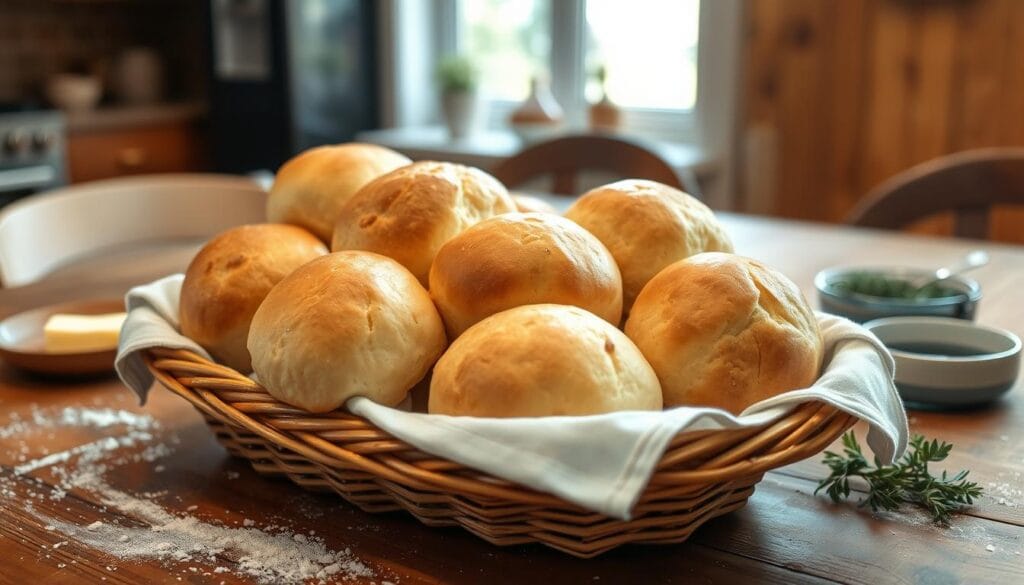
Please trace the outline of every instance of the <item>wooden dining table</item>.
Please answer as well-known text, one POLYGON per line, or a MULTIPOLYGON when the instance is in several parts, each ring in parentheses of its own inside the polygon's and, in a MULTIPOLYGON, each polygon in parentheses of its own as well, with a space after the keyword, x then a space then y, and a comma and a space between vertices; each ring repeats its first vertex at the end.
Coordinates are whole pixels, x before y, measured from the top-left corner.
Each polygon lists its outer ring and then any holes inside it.
MULTIPOLYGON (((317 535, 330 550, 348 549, 373 575, 342 575, 354 583, 596 583, 859 583, 863 584, 904 583, 941 584, 1024 583, 1024 384, 1020 383, 994 404, 967 410, 909 411, 910 431, 954 443, 950 457, 932 471, 965 469, 987 492, 974 505, 954 516, 949 527, 938 526, 913 506, 897 512, 875 512, 856 504, 863 494, 855 491, 848 502, 836 504, 814 490, 827 471, 819 456, 767 473, 744 508, 706 523, 683 545, 626 546, 585 561, 535 544, 498 548, 460 529, 426 527, 405 513, 367 514, 330 494, 310 494, 286 480, 265 478, 225 452, 190 405, 164 389, 155 389, 145 407, 113 376, 79 380, 38 378, 3 363, 0 367, 0 430, 0 478, 9 487, 0 500, 0 583, 246 583, 254 581, 230 568, 217 571, 200 561, 121 559, 52 529, 41 517, 59 518, 82 527, 97 521, 137 525, 145 522, 113 509, 87 490, 72 490, 60 500, 37 496, 51 487, 45 471, 15 474, 19 462, 102 438, 107 429, 91 427, 62 427, 34 434, 28 444, 8 422, 67 407, 102 407, 149 414, 160 424, 153 432, 173 439, 175 449, 155 462, 143 461, 106 470, 107 484, 149 497, 173 515, 191 514, 214 524, 283 524, 317 535)), ((820 269, 840 265, 886 265, 936 267, 952 262, 971 250, 984 247, 992 262, 973 274, 985 290, 976 320, 1024 335, 1024 247, 721 214, 739 253, 762 260, 789 275, 815 304, 813 277, 820 269)), ((129 287, 184 268, 197 243, 162 243, 113 251, 69 265, 35 284, 0 291, 0 315, 84 297, 122 295, 129 287)), ((867 429, 854 427, 862 439, 867 429)))

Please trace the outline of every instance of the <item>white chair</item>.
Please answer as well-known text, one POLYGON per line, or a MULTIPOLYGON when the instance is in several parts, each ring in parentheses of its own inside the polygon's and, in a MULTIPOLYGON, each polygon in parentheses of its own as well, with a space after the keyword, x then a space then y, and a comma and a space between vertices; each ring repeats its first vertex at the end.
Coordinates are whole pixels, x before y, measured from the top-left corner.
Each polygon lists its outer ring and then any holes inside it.
POLYGON ((78 257, 93 256, 105 249, 146 242, 205 239, 232 226, 265 221, 266 192, 250 179, 236 176, 208 174, 171 174, 128 177, 92 182, 30 196, 0 210, 0 282, 7 287, 29 284, 78 257))

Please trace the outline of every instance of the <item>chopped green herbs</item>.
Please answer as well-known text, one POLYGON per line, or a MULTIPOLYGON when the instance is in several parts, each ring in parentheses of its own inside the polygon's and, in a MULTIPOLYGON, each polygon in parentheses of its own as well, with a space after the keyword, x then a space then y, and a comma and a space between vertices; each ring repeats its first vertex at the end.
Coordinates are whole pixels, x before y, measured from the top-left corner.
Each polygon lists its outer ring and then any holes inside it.
POLYGON ((891 299, 929 299, 961 296, 963 293, 940 283, 932 283, 920 288, 909 281, 885 276, 879 273, 871 272, 852 272, 830 281, 828 285, 832 292, 841 295, 858 294, 891 299))

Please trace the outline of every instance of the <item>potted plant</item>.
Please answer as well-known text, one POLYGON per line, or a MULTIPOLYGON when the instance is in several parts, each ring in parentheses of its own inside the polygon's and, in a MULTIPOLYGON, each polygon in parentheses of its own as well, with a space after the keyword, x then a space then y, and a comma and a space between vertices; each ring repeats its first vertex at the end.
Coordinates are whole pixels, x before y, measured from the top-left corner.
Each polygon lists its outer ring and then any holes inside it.
POLYGON ((451 137, 455 139, 465 137, 471 130, 475 114, 477 101, 477 89, 479 74, 473 63, 465 56, 451 56, 442 59, 438 66, 437 73, 437 78, 442 94, 442 109, 451 137))

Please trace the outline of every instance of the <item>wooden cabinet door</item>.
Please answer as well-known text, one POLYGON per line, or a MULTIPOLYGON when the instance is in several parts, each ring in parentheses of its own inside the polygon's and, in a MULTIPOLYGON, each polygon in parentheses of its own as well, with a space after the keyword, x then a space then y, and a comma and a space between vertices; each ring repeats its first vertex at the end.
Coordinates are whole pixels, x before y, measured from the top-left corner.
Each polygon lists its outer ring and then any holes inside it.
POLYGON ((177 172, 191 172, 204 170, 206 157, 198 128, 190 123, 175 124, 151 127, 72 133, 68 140, 68 158, 70 181, 74 183, 134 174, 177 172))

